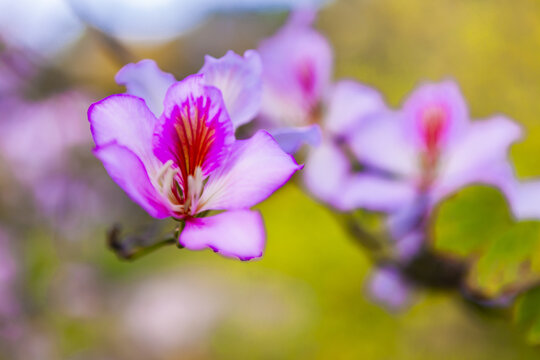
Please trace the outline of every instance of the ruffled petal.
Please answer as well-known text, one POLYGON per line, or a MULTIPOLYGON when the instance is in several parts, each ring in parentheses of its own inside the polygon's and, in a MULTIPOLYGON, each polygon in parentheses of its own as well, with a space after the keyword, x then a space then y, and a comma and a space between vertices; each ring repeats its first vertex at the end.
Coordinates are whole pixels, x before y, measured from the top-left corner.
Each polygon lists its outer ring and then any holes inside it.
POLYGON ((91 125, 91 129, 96 146, 101 147, 109 143, 113 142, 125 147, 130 150, 144 163, 148 166, 155 161, 152 151, 152 138, 155 125, 157 121, 155 117, 142 99, 131 95, 113 95, 91 105, 88 111, 88 118, 91 125))
POLYGON ((187 176, 194 174, 197 168, 201 168, 203 176, 208 176, 212 171, 221 166, 222 162, 228 157, 231 146, 235 140, 231 121, 226 110, 221 93, 216 87, 204 85, 203 75, 192 75, 170 87, 166 95, 164 103, 165 107, 154 136, 154 153, 165 164, 169 159, 180 168, 183 181, 187 180, 187 176))
POLYGON ((261 42, 259 49, 263 64, 263 102, 261 112, 262 116, 271 119, 277 124, 291 126, 304 126, 308 124, 330 82, 332 67, 332 51, 327 39, 309 26, 313 16, 302 16, 294 13, 286 25, 273 36, 261 42))
POLYGON ((414 147, 404 136, 402 127, 400 123, 402 119, 399 114, 391 113, 387 113, 379 115, 375 118, 366 126, 356 131, 349 137, 349 145, 360 162, 376 169, 407 177, 414 176, 419 173, 418 152, 414 147))
POLYGON ((270 131, 276 141, 285 152, 292 154, 299 150, 302 145, 306 144, 314 146, 318 146, 320 144, 322 137, 321 128, 317 125, 310 125, 312 126, 298 127, 283 127, 270 131))
POLYGON ((95 155, 101 160, 106 170, 110 176, 128 195, 133 200, 152 216, 156 218, 167 218, 170 214, 165 199, 158 193, 152 184, 149 174, 143 163, 134 152, 124 146, 114 143, 110 143, 101 147, 97 147, 94 151, 95 155))
POLYGON ((116 74, 115 81, 120 85, 124 85, 127 89, 127 93, 144 99, 147 105, 157 117, 163 110, 163 100, 168 89, 176 80, 173 75, 162 71, 153 60, 146 59, 138 62, 126 65, 116 74))
POLYGON ((360 125, 361 127, 372 115, 388 110, 381 95, 378 91, 352 80, 342 80, 335 85, 332 90, 328 102, 328 110, 327 114, 324 118, 324 128, 337 136, 347 136, 351 130, 357 129, 360 125))
POLYGON ((201 250, 207 248, 219 253, 223 256, 237 258, 241 260, 248 260, 261 257, 265 246, 265 233, 263 220, 259 212, 247 210, 239 210, 225 212, 217 215, 203 218, 193 218, 186 220, 185 227, 179 237, 179 243, 186 248, 192 250, 201 250))
POLYGON ((449 148, 441 160, 442 164, 434 192, 435 201, 463 186, 475 182, 498 186, 504 191, 506 187, 505 181, 512 179, 512 170, 508 158, 508 154, 511 144, 521 138, 522 132, 519 125, 504 117, 500 116, 491 119, 472 123, 462 137, 449 148))
POLYGON ((243 57, 231 51, 221 58, 217 59, 210 56, 205 56, 205 63, 199 73, 204 74, 205 83, 216 87, 221 90, 227 110, 230 116, 234 126, 236 128, 252 120, 258 113, 261 105, 262 85, 262 64, 259 54, 253 50, 249 50, 245 52, 243 57))
POLYGON ((414 90, 403 105, 403 118, 404 134, 422 150, 430 150, 443 148, 456 137, 460 137, 461 133, 469 122, 467 105, 457 84, 453 81, 448 80, 440 83, 423 85, 414 90))
POLYGON ((329 204, 334 207, 341 209, 343 205, 342 194, 343 186, 348 176, 350 176, 350 164, 348 159, 338 147, 331 143, 326 142, 311 150, 307 159, 303 174, 304 183, 309 191, 317 198, 329 204))
POLYGON ((266 131, 260 130, 249 140, 236 140, 227 163, 210 176, 204 190, 200 201, 202 205, 201 211, 211 209, 215 210, 248 208, 262 201, 287 182, 294 173, 301 168, 290 155, 286 154, 266 131))

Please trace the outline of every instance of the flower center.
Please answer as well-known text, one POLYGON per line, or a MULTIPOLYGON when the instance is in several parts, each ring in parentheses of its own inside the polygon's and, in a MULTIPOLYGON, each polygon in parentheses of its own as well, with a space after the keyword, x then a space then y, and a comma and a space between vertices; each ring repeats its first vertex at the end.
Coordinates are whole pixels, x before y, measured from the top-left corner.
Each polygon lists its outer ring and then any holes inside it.
POLYGON ((425 149, 421 156, 422 170, 422 187, 429 187, 435 177, 440 153, 440 148, 443 136, 446 130, 448 122, 448 114, 444 107, 440 105, 434 105, 427 108, 421 113, 420 120, 420 129, 423 141, 424 141, 425 149))
POLYGON ((204 188, 205 180, 203 176, 201 167, 196 167, 193 174, 188 174, 185 186, 182 186, 182 180, 179 169, 175 167, 173 161, 169 159, 161 168, 153 178, 152 180, 155 187, 159 191, 161 195, 167 199, 172 210, 180 217, 187 215, 195 215, 200 209, 200 200, 204 188))

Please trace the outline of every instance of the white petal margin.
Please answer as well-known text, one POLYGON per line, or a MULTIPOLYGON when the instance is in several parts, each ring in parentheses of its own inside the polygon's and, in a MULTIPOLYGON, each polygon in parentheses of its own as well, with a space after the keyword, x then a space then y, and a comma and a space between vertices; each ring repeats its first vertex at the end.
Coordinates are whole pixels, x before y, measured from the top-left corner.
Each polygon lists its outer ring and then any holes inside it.
POLYGON ((162 71, 153 60, 146 59, 138 62, 125 65, 115 76, 115 81, 120 85, 124 85, 127 89, 127 93, 144 99, 147 105, 158 118, 163 110, 163 100, 168 89, 176 80, 173 75, 162 71))
POLYGON ((264 200, 287 182, 294 173, 301 168, 290 155, 286 154, 266 131, 260 130, 249 140, 237 140, 233 146, 228 162, 209 177, 200 200, 202 207, 200 211, 209 210, 228 210, 248 208, 264 200))
POLYGON ((221 90, 227 110, 235 128, 247 123, 253 119, 258 113, 261 105, 262 87, 262 64, 261 59, 257 51, 253 50, 249 50, 245 52, 243 57, 237 54, 232 51, 228 51, 222 58, 217 59, 207 55, 205 58, 205 64, 199 72, 204 74, 206 84, 216 87, 221 90))
POLYGON ((185 227, 179 237, 179 243, 186 248, 190 250, 202 250, 208 248, 224 256, 228 257, 237 258, 244 261, 261 257, 264 251, 266 234, 265 233, 263 220, 259 212, 248 210, 239 210, 237 211, 230 211, 204 218, 192 218, 186 221, 185 227))

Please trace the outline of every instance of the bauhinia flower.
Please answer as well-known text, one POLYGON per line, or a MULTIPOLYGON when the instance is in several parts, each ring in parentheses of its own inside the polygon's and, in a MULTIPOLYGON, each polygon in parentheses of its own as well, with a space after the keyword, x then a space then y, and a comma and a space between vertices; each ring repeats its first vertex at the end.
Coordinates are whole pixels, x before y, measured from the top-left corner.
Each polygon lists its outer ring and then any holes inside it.
POLYGON ((335 83, 331 83, 332 65, 332 50, 326 38, 311 27, 315 13, 307 11, 299 11, 292 14, 288 22, 273 36, 263 41, 259 48, 264 66, 263 75, 263 101, 260 115, 284 150, 293 154, 304 143, 312 145, 306 157, 304 175, 304 182, 309 191, 318 199, 330 204, 335 208, 344 209, 344 203, 341 198, 341 189, 351 176, 350 162, 342 147, 348 137, 366 124, 378 113, 388 111, 382 96, 376 90, 352 80, 341 80, 335 83))
POLYGON ((286 182, 300 167, 293 158, 282 151, 273 138, 266 131, 260 131, 248 140, 235 140, 234 129, 250 120, 258 113, 260 98, 260 81, 261 63, 256 51, 249 51, 242 57, 230 51, 220 60, 208 56, 200 72, 177 82, 172 75, 162 72, 153 61, 147 60, 125 66, 117 75, 116 81, 127 86, 128 94, 112 95, 92 105, 87 113, 96 145, 95 154, 103 163, 110 176, 131 198, 155 218, 172 217, 186 224, 179 236, 179 243, 186 248, 193 250, 208 248, 227 256, 246 260, 262 256, 265 234, 261 214, 248 209, 265 199, 286 182), (205 216, 210 211, 224 211, 210 216, 205 216))
POLYGON ((514 122, 501 115, 482 121, 470 121, 467 106, 457 85, 450 80, 439 83, 423 85, 414 91, 405 102, 401 111, 383 114, 350 138, 350 146, 357 158, 368 170, 358 176, 365 179, 362 186, 351 183, 350 187, 342 189, 343 197, 349 206, 390 213, 390 223, 397 236, 415 244, 421 237, 416 226, 440 200, 464 186, 477 183, 495 186, 504 191, 508 188, 513 171, 508 159, 509 146, 521 137, 521 128, 514 122), (369 179, 371 186, 365 186, 369 179))
POLYGON ((310 11, 298 11, 293 13, 286 24, 273 36, 262 41, 259 48, 263 64, 263 91, 262 104, 260 116, 282 147, 288 152, 293 153, 304 143, 315 145, 320 142, 320 131, 317 125, 320 119, 321 102, 329 89, 332 70, 332 49, 325 37, 311 27, 315 13, 310 11))

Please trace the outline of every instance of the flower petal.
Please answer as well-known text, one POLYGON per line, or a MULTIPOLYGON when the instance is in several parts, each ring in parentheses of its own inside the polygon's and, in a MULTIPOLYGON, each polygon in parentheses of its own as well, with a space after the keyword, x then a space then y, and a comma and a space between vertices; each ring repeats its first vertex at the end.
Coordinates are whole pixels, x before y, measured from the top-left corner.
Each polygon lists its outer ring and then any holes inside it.
POLYGON ((348 159, 338 147, 333 144, 325 141, 324 143, 310 151, 303 174, 304 183, 309 191, 317 198, 337 208, 341 209, 342 205, 341 196, 342 187, 350 173, 350 164, 348 159))
POLYGON ((321 98, 329 85, 332 67, 332 50, 327 40, 319 33, 311 28, 310 23, 312 19, 293 14, 287 24, 273 36, 261 42, 259 49, 263 64, 263 101, 261 114, 278 124, 292 126, 298 126, 307 125, 321 98))
POLYGON ((390 310, 397 311, 407 307, 410 302, 411 291, 410 286, 396 268, 389 266, 376 269, 369 280, 368 289, 369 294, 373 301, 376 302, 390 310))
POLYGON ((357 128, 367 121, 369 117, 382 111, 387 111, 387 108, 381 95, 378 91, 352 80, 342 80, 335 85, 331 92, 328 103, 328 112, 323 121, 325 129, 338 136, 344 136, 348 135, 350 131, 357 128))
POLYGON ((204 84, 203 75, 192 75, 170 87, 165 98, 165 107, 154 136, 154 151, 157 157, 164 163, 171 159, 180 168, 183 181, 187 180, 187 175, 193 175, 197 167, 201 168, 203 176, 206 176, 221 165, 228 155, 232 144, 235 140, 231 123, 219 89, 204 84))
POLYGON ((531 180, 529 181, 519 182, 515 181, 515 188, 513 192, 513 196, 510 199, 511 206, 516 217, 520 220, 540 219, 540 181, 536 180, 531 180))
POLYGON ((459 140, 453 143, 441 161, 443 162, 434 193, 435 201, 463 186, 476 182, 499 186, 504 190, 505 186, 504 179, 511 179, 512 170, 508 158, 509 147, 522 136, 522 132, 520 126, 505 117, 499 116, 492 119, 471 123, 467 130, 459 140))
POLYGON ((409 96, 403 106, 403 112, 404 120, 403 124, 405 133, 408 138, 415 143, 418 148, 425 150, 434 147, 441 148, 460 135, 469 122, 468 108, 458 86, 455 82, 449 80, 440 83, 432 84, 426 84, 419 87, 409 96))
POLYGON ((386 113, 379 115, 368 124, 352 134, 349 139, 349 143, 353 151, 360 162, 377 169, 404 176, 413 176, 417 174, 419 170, 418 165, 418 154, 415 148, 404 136, 400 122, 402 119, 397 113, 386 113))
POLYGON ((179 238, 179 243, 186 248, 192 250, 201 250, 207 248, 219 253, 224 256, 237 258, 241 260, 249 260, 255 258, 261 257, 265 246, 265 234, 263 221, 259 212, 247 210, 240 210, 225 212, 217 215, 203 218, 193 218, 186 220, 186 224, 179 238))
POLYGON ((210 176, 203 192, 201 199, 203 210, 238 209, 250 207, 262 201, 287 182, 294 173, 301 168, 290 155, 286 154, 266 131, 260 130, 252 138, 245 140, 236 140, 227 163, 210 176))
POLYGON ((253 50, 249 50, 245 52, 243 57, 231 51, 221 58, 217 59, 210 56, 205 56, 205 63, 199 73, 204 74, 205 83, 216 87, 221 90, 226 107, 235 128, 251 121, 258 113, 261 105, 262 85, 261 72, 262 74, 262 64, 259 54, 253 50))
POLYGON ((340 192, 340 208, 344 210, 351 210, 360 208, 372 211, 392 212, 400 209, 413 201, 417 196, 417 191, 414 185, 406 182, 392 179, 388 179, 381 176, 365 173, 351 176, 346 183, 341 185, 340 192))
POLYGON ((168 89, 176 80, 173 75, 162 71, 153 60, 146 59, 138 62, 125 65, 115 76, 115 81, 120 85, 124 85, 127 89, 127 93, 144 99, 147 105, 157 117, 163 110, 163 100, 168 89))
POLYGON ((90 122, 92 134, 97 147, 101 147, 109 143, 113 142, 125 147, 132 151, 140 160, 148 166, 155 160, 152 151, 152 138, 155 125, 157 121, 155 117, 141 98, 130 95, 113 95, 91 105, 88 111, 88 118, 90 122))
POLYGON ((290 154, 294 154, 304 144, 308 144, 314 146, 319 146, 322 136, 320 127, 317 125, 310 125, 312 126, 300 127, 283 127, 271 131, 272 136, 284 151, 290 154))
POLYGON ((110 176, 129 196, 134 201, 138 204, 152 216, 156 218, 164 218, 170 216, 170 212, 164 204, 166 204, 165 200, 155 189, 150 180, 148 172, 143 163, 134 152, 124 146, 114 143, 110 143, 104 146, 98 147, 94 150, 95 155, 102 161, 105 168, 110 176))

